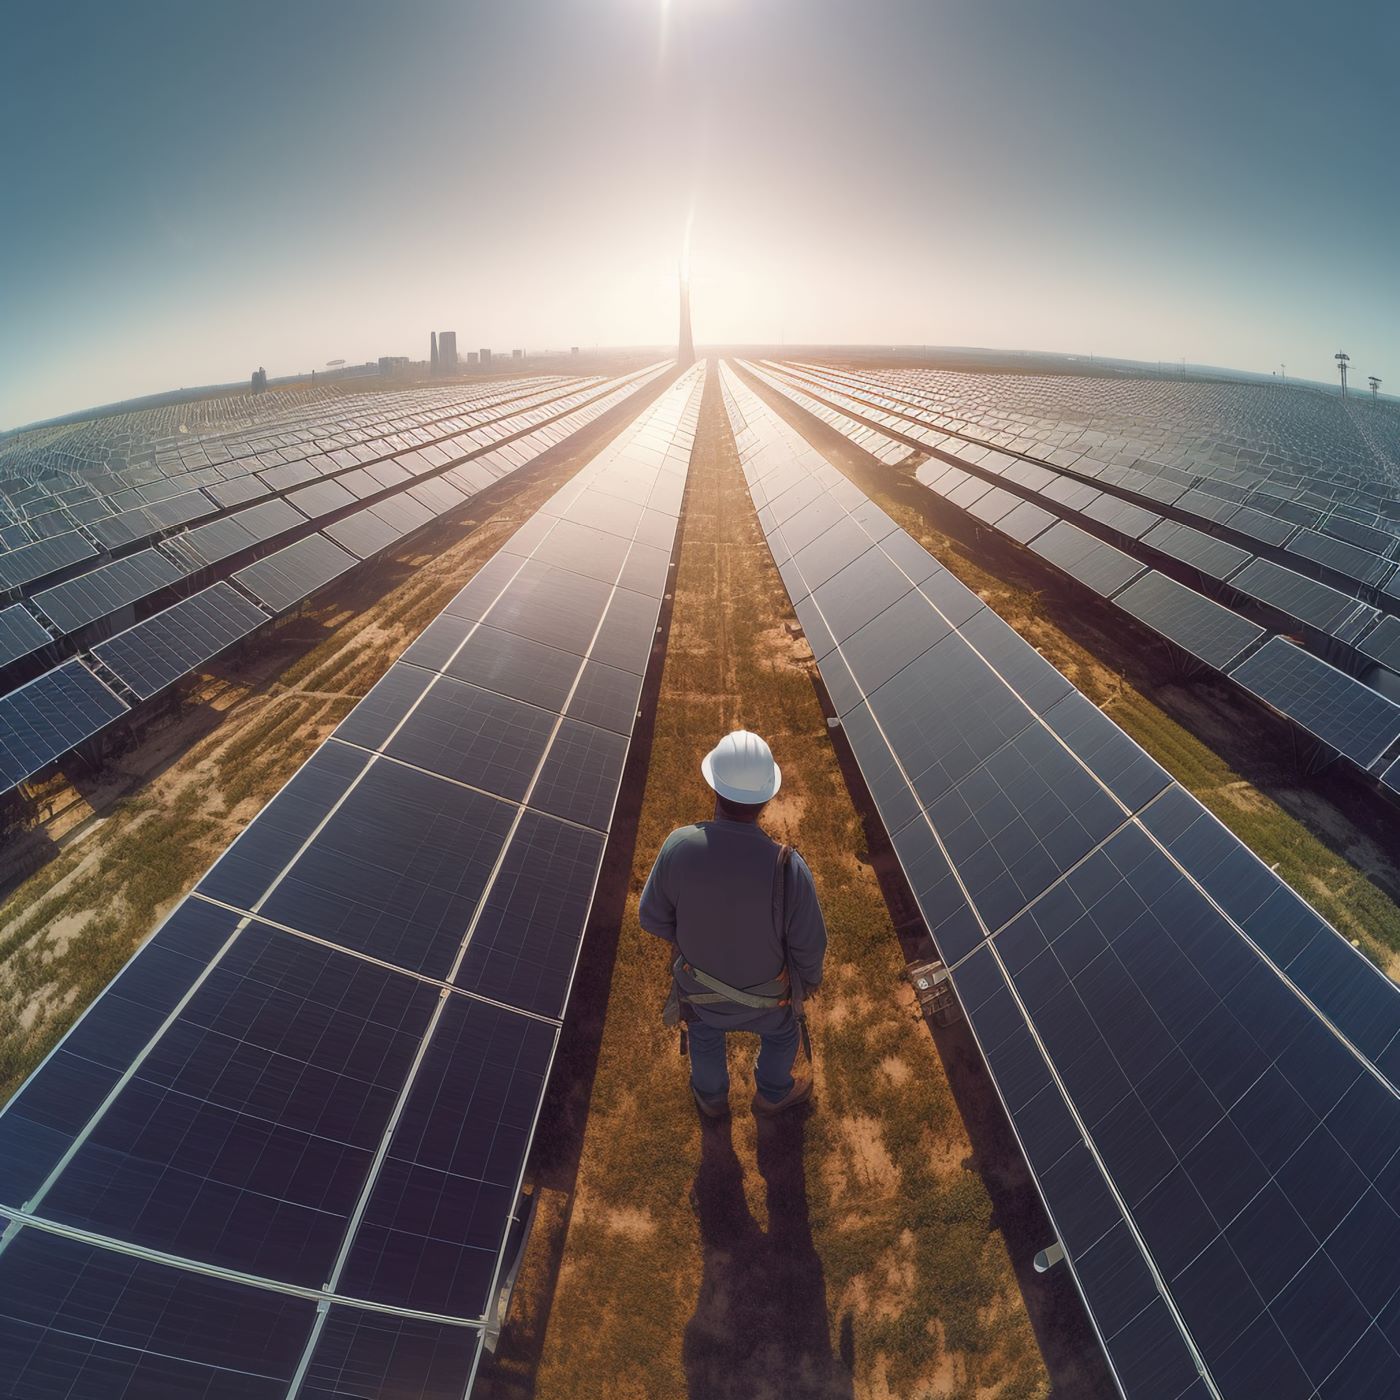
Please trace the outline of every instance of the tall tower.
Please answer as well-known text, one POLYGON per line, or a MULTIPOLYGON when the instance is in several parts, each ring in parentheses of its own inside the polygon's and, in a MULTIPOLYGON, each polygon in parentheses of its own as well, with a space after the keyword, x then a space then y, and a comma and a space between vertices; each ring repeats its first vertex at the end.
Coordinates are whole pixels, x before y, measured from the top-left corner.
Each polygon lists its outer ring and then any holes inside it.
POLYGON ((1341 382, 1341 390, 1342 398, 1346 397, 1349 356, 1346 352, 1337 352, 1334 357, 1338 364, 1341 382))
POLYGON ((691 325, 689 289, 685 268, 681 268, 679 279, 679 332, 678 363, 683 366, 693 363, 695 359, 691 325))
POLYGON ((1368 381, 1373 397, 1373 405, 1378 405, 1378 400, 1379 388, 1382 382, 1381 378, 1374 376, 1369 376, 1368 381))
POLYGON ((440 363, 437 333, 434 330, 431 334, 430 368, 432 374, 436 375, 439 371, 440 363))

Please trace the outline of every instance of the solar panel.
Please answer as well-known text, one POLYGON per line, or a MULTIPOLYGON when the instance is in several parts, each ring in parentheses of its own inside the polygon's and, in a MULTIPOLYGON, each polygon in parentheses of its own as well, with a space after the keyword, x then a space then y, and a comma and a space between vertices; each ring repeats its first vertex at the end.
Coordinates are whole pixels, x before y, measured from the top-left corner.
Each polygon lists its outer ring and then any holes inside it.
MULTIPOLYGON (((601 862, 632 717, 616 730, 642 679, 610 674, 586 638, 552 653, 529 640, 534 613, 509 607, 514 589, 541 596, 518 555, 481 569, 456 603, 477 618, 444 614, 266 806, 0 1112, 0 1202, 23 1203, 26 1223, 0 1240, 0 1276, 38 1280, 0 1321, 0 1354, 37 1386, 56 1376, 65 1396, 106 1396, 115 1376, 130 1394, 234 1396, 464 1395, 472 1381, 601 862), (529 703, 494 689, 538 686, 529 703)), ((704 377, 698 368, 676 383, 641 420, 678 450, 647 470, 685 479, 704 377)), ((622 634, 655 629, 656 600, 607 584, 603 618, 622 600, 622 634)), ((627 434, 579 474, 586 491, 611 461, 628 460, 627 434)))
POLYGON ((127 710, 127 706, 77 659, 73 659, 0 698, 0 791, 8 791, 98 731, 127 710))
POLYGON ((150 548, 88 572, 66 582, 33 595, 33 601, 61 633, 73 632, 181 580, 188 572, 156 548, 150 548))
POLYGON ((81 533, 74 531, 13 549, 0 555, 0 588, 13 589, 97 555, 97 550, 81 533))
MULTIPOLYGON (((1377 626, 1357 642, 1358 649, 1393 671, 1400 673, 1400 617, 1386 616, 1381 618, 1377 626)), ((0 620, 5 615, 0 612, 0 620)))
POLYGON ((250 475, 213 483, 204 489, 218 504, 226 509, 260 499, 269 494, 269 488, 254 475, 250 475))
POLYGON ((161 1395, 283 1400, 292 1382, 316 1313, 314 1301, 250 1287, 104 1249, 34 1227, 14 1227, 17 1231, 0 1258, 0 1355, 4 1355, 12 1394, 42 1400, 161 1395))
POLYGON ((1114 604, 1215 669, 1224 670, 1247 648, 1265 635, 1265 629, 1243 618, 1229 609, 1159 573, 1151 570, 1114 597, 1114 604))
POLYGON ((1143 543, 1214 578, 1221 579, 1229 578, 1250 562, 1252 557, 1247 551, 1203 533, 1190 526, 1171 521, 1164 521, 1141 536, 1143 543))
POLYGON ((1254 560, 1229 580, 1232 587, 1273 607, 1290 617, 1326 632, 1331 632, 1354 613, 1358 605, 1358 599, 1261 557, 1254 560))
POLYGON ((325 527, 323 533, 337 544, 362 560, 370 558, 401 538, 401 532, 367 507, 325 527))
POLYGON ((306 517, 281 498, 258 504, 172 537, 166 546, 184 553, 197 566, 212 565, 307 523, 306 517))
POLYGON ((334 480, 323 480, 287 493, 287 501, 304 514, 313 519, 350 507, 355 503, 356 497, 334 480))
POLYGON ((1303 529, 1288 543, 1286 549, 1290 552, 1318 563, 1363 583, 1376 583, 1387 577, 1394 568, 1393 562, 1382 558, 1368 550, 1309 529, 1303 529))
POLYGON ((269 615, 225 582, 216 583, 93 648, 93 655, 142 700, 150 697, 192 670, 205 663, 267 621, 269 615))
MULTIPOLYGON (((1313 1393, 1367 1343, 1400 1284, 1400 1272, 1387 1265, 1383 1283, 1363 1259, 1400 1245, 1400 1219, 1389 1205, 1400 1142, 1400 993, 1093 705, 953 579, 932 598, 912 589, 890 609, 882 643, 858 653, 847 643, 817 660, 825 680, 838 660, 856 696, 840 722, 957 992, 1123 1393, 1139 1396, 1215 1394, 1313 1393), (913 629, 917 599, 943 617, 937 630, 913 629)), ((740 458, 751 485, 807 451, 800 438, 726 370, 722 383, 732 419, 746 424, 740 458)))
POLYGON ((1060 521, 1031 541, 1029 548, 1104 597, 1109 597, 1144 571, 1145 566, 1116 548, 1098 540, 1068 521, 1060 521))
POLYGON ((443 514, 461 504, 467 497, 442 478, 432 478, 420 482, 408 489, 408 495, 426 507, 435 515, 443 514))
POLYGON ((1023 501, 995 522, 995 528, 1020 543, 1027 544, 1054 524, 1057 517, 1030 502, 1023 501))
POLYGON ((345 552, 323 535, 312 534, 235 573, 234 579, 275 614, 299 603, 358 562, 354 556, 345 552))
POLYGON ((419 501, 412 497, 402 493, 375 503, 368 508, 381 520, 397 531, 400 538, 427 524, 434 518, 431 511, 419 501))
POLYGON ((1252 656, 1230 669, 1232 679, 1332 748, 1366 768, 1372 765, 1400 736, 1400 707, 1359 681, 1282 638, 1273 638, 1252 656))
POLYGON ((0 666, 4 666, 31 654, 51 642, 53 637, 22 604, 16 604, 0 610, 0 666))
POLYGON ((1097 500, 1083 509, 1085 515, 1134 539, 1139 538, 1162 521, 1160 516, 1146 509, 1101 493, 1097 500))

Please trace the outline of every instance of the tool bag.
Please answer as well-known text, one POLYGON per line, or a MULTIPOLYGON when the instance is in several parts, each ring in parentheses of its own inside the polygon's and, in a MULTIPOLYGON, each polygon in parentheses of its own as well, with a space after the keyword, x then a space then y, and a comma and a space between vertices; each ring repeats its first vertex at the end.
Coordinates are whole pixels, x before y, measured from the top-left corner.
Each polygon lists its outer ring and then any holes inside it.
POLYGON ((786 922, 786 884, 793 848, 785 843, 780 846, 773 879, 772 913, 783 951, 784 966, 777 978, 748 988, 736 988, 694 966, 679 951, 673 963, 670 993, 663 1009, 663 1024, 679 1028, 680 1054, 688 1054, 687 1024, 695 1018, 693 1008, 697 1005, 729 1003, 757 1009, 774 1009, 790 1005, 798 1026, 804 1051, 810 1064, 812 1055, 800 976, 792 966, 788 950, 786 922), (682 970, 709 990, 701 993, 686 992, 680 987, 679 974, 682 970))

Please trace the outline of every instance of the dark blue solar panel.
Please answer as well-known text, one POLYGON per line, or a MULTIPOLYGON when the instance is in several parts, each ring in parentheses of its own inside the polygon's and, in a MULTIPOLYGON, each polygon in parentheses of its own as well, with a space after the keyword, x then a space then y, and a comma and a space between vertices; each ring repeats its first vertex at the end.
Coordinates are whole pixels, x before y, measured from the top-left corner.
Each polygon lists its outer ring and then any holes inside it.
POLYGON ((437 999, 434 987, 253 922, 218 961, 178 1016, 137 1064, 134 1071, 41 1202, 45 1217, 199 1262, 315 1287, 326 1278, 437 999))
POLYGON ((189 597, 93 648, 93 655, 139 697, 144 700, 211 659, 267 621, 269 616, 223 581, 189 597))
POLYGON ((273 613, 280 612, 299 603, 358 562, 355 558, 322 535, 314 534, 281 549, 234 574, 234 579, 273 613))
POLYGON ((113 1400, 118 1397, 164 1400, 198 1396, 202 1400, 284 1400, 315 1317, 315 1302, 158 1264, 30 1228, 22 1229, 0 1255, 0 1374, 9 1394, 28 1400, 113 1400))
POLYGON ((1208 665, 1223 670, 1247 648, 1265 635, 1265 629, 1223 606, 1164 575, 1151 570, 1114 597, 1113 603, 1208 665))
POLYGON ((1082 583, 1104 596, 1110 596, 1145 570, 1142 564, 1114 547, 1098 540, 1067 521, 1060 521, 1031 542, 1030 548, 1082 583))
POLYGON ((1326 744, 1367 768, 1400 739, 1400 706, 1372 689, 1282 638, 1276 638, 1230 670, 1231 678, 1326 744))
POLYGON ((22 604, 17 604, 0 610, 0 667, 31 654, 53 640, 52 636, 22 604))
POLYGON ((384 752, 404 762, 518 802, 522 799, 546 749, 558 718, 550 711, 447 677, 439 677, 429 686, 384 745, 384 752))
POLYGON ((70 632, 180 581, 187 571, 158 550, 151 548, 91 571, 35 595, 33 600, 60 632, 70 632))
POLYGON ((237 926, 238 915, 194 901, 180 906, 81 1018, 43 1067, 0 1113, 0 1200, 22 1202, 38 1189, 122 1075, 127 1066, 155 1034, 237 926))
POLYGON ((481 1329, 437 1323, 341 1306, 330 1307, 305 1373, 297 1400, 364 1400, 368 1397, 412 1396, 416 1400, 461 1400, 477 1363, 483 1336, 481 1329))
POLYGON ((97 549, 80 533, 73 531, 33 543, 12 548, 8 553, 0 553, 0 588, 8 589, 17 588, 34 580, 97 555, 97 549))
MULTIPOLYGON (((375 762, 272 888, 262 894, 257 910, 274 921, 402 967, 436 977, 446 976, 509 828, 514 810, 502 800, 391 761, 375 762)), ((277 859, 284 864, 290 855, 282 849, 277 859)))
MULTIPOLYGON (((491 621, 445 614, 269 803, 0 1116, 0 1202, 25 1203, 51 1231, 96 1231, 129 1249, 160 1250, 212 1273, 173 1273, 200 1335, 167 1330, 149 1347, 114 1294, 91 1303, 83 1259, 68 1255, 54 1274, 66 1313, 27 1331, 0 1307, 4 1372, 55 1383, 54 1396, 383 1396, 461 1396, 470 1385, 482 1340, 488 1310, 601 862, 658 615, 659 598, 534 565, 514 598, 500 596, 520 564, 488 564, 454 605, 491 621), (217 1349, 221 1328, 237 1326, 246 1291, 264 1308, 229 1375, 217 1349), (297 1328, 278 1330, 277 1308, 295 1309, 297 1328), (562 613, 568 630, 561 647, 548 643, 562 613), (110 1352, 109 1318, 128 1354, 110 1352), (576 632, 580 598, 592 619, 576 632)), ((698 373, 659 402, 661 465, 614 448, 593 471, 645 499, 677 498, 698 409, 698 373)), ((143 1275, 135 1305, 142 1326, 171 1317, 143 1275)), ((633 583, 652 587, 663 549, 645 545, 633 583)), ((0 1275, 33 1233, 28 1226, 0 1248, 0 1275)))
POLYGON ((488 1004, 454 996, 447 1001, 394 1132, 340 1280, 342 1290, 406 1308, 458 1316, 481 1316, 485 1311, 509 1214, 514 1205, 525 1154, 557 1034, 555 1025, 488 1004))
POLYGON ((128 707, 76 658, 0 698, 0 791, 16 786, 126 712, 128 707))

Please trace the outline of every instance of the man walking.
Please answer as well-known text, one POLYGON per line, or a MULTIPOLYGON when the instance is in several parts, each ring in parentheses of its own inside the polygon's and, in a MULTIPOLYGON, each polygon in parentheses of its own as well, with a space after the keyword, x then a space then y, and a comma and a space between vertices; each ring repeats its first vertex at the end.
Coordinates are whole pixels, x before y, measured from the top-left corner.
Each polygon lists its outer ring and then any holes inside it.
POLYGON ((704 759, 700 770, 717 797, 713 820, 676 829, 662 845, 640 900, 640 926, 674 945, 672 1004, 689 1030, 692 1092, 702 1113, 717 1118, 728 1113, 727 1031, 740 1030, 758 1034, 761 1042, 755 1072, 754 1112, 767 1116, 808 1100, 813 1086, 809 1074, 796 1079, 791 1072, 799 1043, 802 998, 820 986, 827 934, 811 873, 797 852, 772 840, 756 823, 765 806, 778 792, 782 775, 762 737, 742 730, 727 735, 704 759))

